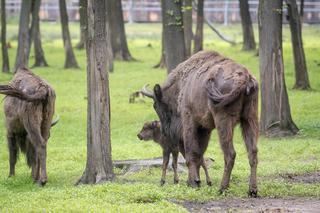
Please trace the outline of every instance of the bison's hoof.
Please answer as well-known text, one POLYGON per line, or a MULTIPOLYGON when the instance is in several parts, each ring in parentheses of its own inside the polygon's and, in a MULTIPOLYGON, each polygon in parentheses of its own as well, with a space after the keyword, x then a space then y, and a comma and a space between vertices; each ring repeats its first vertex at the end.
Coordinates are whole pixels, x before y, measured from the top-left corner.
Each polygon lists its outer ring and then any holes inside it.
POLYGON ((163 186, 165 184, 165 180, 161 179, 160 181, 160 185, 163 186))
POLYGON ((225 196, 227 192, 227 189, 225 188, 220 188, 218 192, 219 195, 221 195, 225 196))
POLYGON ((195 188, 200 187, 201 183, 201 181, 199 180, 194 180, 190 181, 190 179, 187 183, 188 186, 195 188))
POLYGON ((258 196, 258 191, 256 190, 249 190, 248 195, 250 196, 248 197, 257 198, 258 196))
POLYGON ((174 179, 174 184, 178 184, 179 183, 179 179, 174 179))
POLYGON ((38 185, 42 187, 46 185, 47 181, 45 180, 40 180, 39 182, 38 180, 38 185))

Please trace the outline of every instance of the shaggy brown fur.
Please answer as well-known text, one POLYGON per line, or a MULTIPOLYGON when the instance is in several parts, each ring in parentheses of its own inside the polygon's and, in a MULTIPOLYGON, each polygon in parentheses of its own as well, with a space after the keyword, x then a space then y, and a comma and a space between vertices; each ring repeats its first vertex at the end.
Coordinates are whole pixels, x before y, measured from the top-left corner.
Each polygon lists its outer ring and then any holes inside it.
POLYGON ((13 79, 9 85, 0 85, 0 93, 6 95, 4 105, 4 109, 6 120, 7 135, 9 151, 10 171, 9 177, 15 175, 15 165, 18 157, 19 149, 26 154, 27 163, 32 169, 32 175, 33 179, 43 185, 47 182, 46 163, 46 150, 47 142, 50 136, 50 129, 52 125, 52 118, 54 113, 55 93, 51 86, 27 69, 25 68, 20 68, 17 71, 13 79))
MULTIPOLYGON (((170 155, 172 152, 172 167, 174 171, 174 183, 178 183, 179 181, 177 170, 178 154, 179 150, 183 156, 185 156, 183 145, 179 149, 179 145, 170 141, 169 138, 162 134, 161 129, 161 125, 160 121, 153 121, 151 122, 146 122, 141 130, 138 135, 137 135, 140 140, 149 141, 147 140, 152 140, 157 143, 162 147, 163 153, 162 176, 162 177, 160 182, 162 186, 165 182, 167 166, 168 166, 170 155)), ((207 169, 205 162, 203 160, 203 164, 202 166, 205 172, 207 184, 211 186, 212 182, 207 169)))
POLYGON ((215 127, 218 132, 220 144, 224 154, 225 168, 219 192, 223 192, 229 185, 230 177, 236 155, 232 141, 234 128, 237 123, 241 124, 244 139, 248 153, 249 161, 251 169, 249 188, 249 193, 252 197, 257 195, 256 173, 257 163, 258 116, 257 118, 258 102, 258 84, 256 80, 249 72, 246 68, 225 57, 215 52, 202 51, 194 55, 190 58, 177 66, 168 77, 167 81, 162 87, 155 85, 153 93, 154 107, 161 121, 163 133, 168 137, 178 141, 183 141, 185 148, 187 165, 189 169, 188 184, 192 186, 199 186, 200 182, 199 172, 199 168, 203 160, 203 155, 206 150, 210 137, 211 132, 215 127))

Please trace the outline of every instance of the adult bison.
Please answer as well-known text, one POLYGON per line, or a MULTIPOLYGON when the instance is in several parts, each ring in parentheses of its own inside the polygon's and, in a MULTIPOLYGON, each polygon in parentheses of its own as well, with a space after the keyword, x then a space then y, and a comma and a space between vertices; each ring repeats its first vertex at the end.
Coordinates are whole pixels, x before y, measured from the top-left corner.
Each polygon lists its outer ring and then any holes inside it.
POLYGON ((199 186, 200 182, 199 169, 203 160, 203 155, 206 150, 212 129, 216 128, 218 133, 220 144, 224 154, 225 168, 219 192, 223 192, 229 185, 230 177, 236 155, 232 142, 233 136, 233 131, 236 124, 240 123, 248 154, 251 171, 249 187, 249 196, 257 196, 256 171, 258 162, 257 157, 258 121, 257 115, 258 103, 258 84, 255 78, 251 75, 247 69, 231 60, 215 52, 202 51, 194 55, 190 58, 176 67, 170 74, 162 87, 155 85, 153 92, 143 90, 144 94, 154 99, 154 108, 160 119, 162 126, 162 130, 165 135, 175 140, 183 141, 185 148, 186 160, 188 168, 188 184, 192 186, 199 186))
POLYGON ((51 86, 27 69, 25 68, 20 68, 17 71, 12 81, 7 85, 0 85, 0 93, 8 96, 4 100, 4 109, 6 121, 7 136, 9 151, 9 155, 10 171, 9 176, 13 176, 15 173, 15 165, 18 157, 19 149, 26 154, 27 163, 32 169, 32 178, 43 186, 47 182, 46 163, 46 148, 50 133, 50 129, 57 121, 52 123, 53 113, 54 115, 55 93, 51 86))

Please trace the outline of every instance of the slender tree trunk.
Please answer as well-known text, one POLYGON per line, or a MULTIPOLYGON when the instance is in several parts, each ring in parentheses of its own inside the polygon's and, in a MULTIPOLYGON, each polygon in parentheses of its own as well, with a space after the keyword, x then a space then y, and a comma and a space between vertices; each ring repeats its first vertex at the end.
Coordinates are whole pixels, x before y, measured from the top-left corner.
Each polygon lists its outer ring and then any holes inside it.
POLYGON ((180 63, 185 60, 185 51, 184 34, 183 27, 182 4, 182 0, 162 0, 162 8, 164 16, 163 22, 164 26, 165 53, 167 65, 167 72, 169 73, 180 63))
POLYGON ((87 0, 79 0, 79 5, 80 23, 80 40, 78 44, 76 46, 77 49, 83 49, 85 45, 86 36, 87 20, 87 0))
POLYGON ((79 68, 78 64, 75 57, 72 46, 70 35, 68 23, 68 17, 66 5, 66 1, 64 0, 59 0, 60 19, 61 23, 62 31, 62 36, 64 45, 65 53, 65 57, 66 55, 65 61, 64 68, 79 68))
MULTIPOLYGON (((161 57, 159 63, 154 66, 154 68, 165 68, 167 67, 165 57, 166 59, 165 52, 165 43, 164 36, 165 38, 164 34, 165 30, 164 28, 164 24, 163 24, 162 23, 162 27, 161 44, 161 57)), ((164 16, 165 16, 163 10, 162 11, 162 22, 164 23, 164 16)))
POLYGON ((43 49, 42 47, 40 30, 39 9, 40 11, 41 0, 34 0, 32 4, 32 10, 31 8, 32 18, 32 22, 29 35, 29 46, 28 55, 30 54, 30 50, 32 45, 32 40, 34 40, 34 46, 35 60, 35 65, 34 63, 33 67, 44 67, 48 66, 48 65, 45 58, 43 49))
POLYGON ((204 14, 204 0, 198 0, 197 5, 197 16, 196 31, 194 39, 194 53, 196 53, 202 50, 203 50, 203 32, 204 14))
POLYGON ((28 59, 29 39, 29 32, 30 14, 32 2, 31 0, 23 0, 21 5, 20 16, 19 24, 18 45, 16 59, 14 70, 15 73, 18 68, 28 66, 28 59))
POLYGON ((298 129, 291 117, 290 107, 285 82, 282 48, 282 1, 276 0, 260 0, 259 5, 259 37, 260 45, 259 49, 260 63, 261 97, 262 104, 261 105, 260 128, 262 134, 272 137, 277 137, 293 135, 297 133, 298 129))
POLYGON ((300 18, 297 5, 296 0, 287 0, 287 7, 288 11, 290 28, 291 32, 291 39, 292 43, 293 51, 295 66, 295 83, 294 88, 297 89, 303 89, 301 90, 309 89, 310 87, 307 68, 306 63, 304 49, 303 47, 302 34, 300 18))
POLYGON ((108 17, 110 21, 111 44, 112 44, 113 55, 115 59, 128 61, 133 60, 128 48, 125 30, 123 17, 121 0, 107 0, 108 7, 107 5, 107 7, 108 17))
POLYGON ((111 153, 110 128, 110 108, 109 89, 108 74, 107 70, 108 64, 107 46, 106 21, 106 6, 104 0, 88 0, 88 30, 86 46, 87 52, 87 71, 88 97, 87 130, 87 159, 86 168, 81 178, 78 183, 83 184, 96 184, 106 181, 113 180, 114 176, 111 153))
POLYGON ((184 7, 183 12, 184 10, 183 17, 183 24, 184 28, 185 42, 186 56, 189 57, 191 56, 191 47, 193 35, 192 28, 192 23, 193 25, 192 18, 192 0, 184 0, 184 7))
MULTIPOLYGON (((114 60, 112 48, 111 39, 110 24, 108 18, 108 12, 106 14, 107 19, 106 17, 106 37, 107 41, 106 45, 107 43, 106 49, 107 47, 107 52, 108 58, 107 57, 108 62, 107 60, 108 67, 107 71, 112 72, 114 71, 114 60)), ((107 3, 106 7, 110 6, 107 3)), ((105 10, 109 11, 107 9, 105 10)))
POLYGON ((9 59, 7 46, 6 39, 6 21, 5 0, 1 0, 1 36, 2 54, 2 72, 7 73, 8 73, 10 68, 9 65, 9 59))
POLYGON ((304 11, 304 0, 300 0, 300 19, 301 25, 303 23, 304 11))
POLYGON ((256 47, 256 45, 254 37, 254 33, 250 14, 248 0, 239 0, 240 10, 241 19, 243 34, 243 50, 254 50, 256 47))

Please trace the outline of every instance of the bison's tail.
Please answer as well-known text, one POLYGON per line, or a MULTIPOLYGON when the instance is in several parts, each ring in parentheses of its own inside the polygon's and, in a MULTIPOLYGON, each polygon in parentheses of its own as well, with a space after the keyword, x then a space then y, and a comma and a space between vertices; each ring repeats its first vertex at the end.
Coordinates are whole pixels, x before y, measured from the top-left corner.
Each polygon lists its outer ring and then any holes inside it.
POLYGON ((244 96, 243 108, 242 110, 240 122, 243 137, 246 142, 247 148, 252 148, 253 144, 256 144, 258 137, 259 133, 258 112, 258 94, 259 92, 258 83, 255 78, 250 78, 250 79, 247 92, 244 96))
POLYGON ((37 101, 45 100, 46 96, 47 95, 43 92, 38 92, 32 95, 27 94, 20 90, 9 85, 0 85, 0 94, 16 97, 26 101, 32 102, 37 101))
POLYGON ((208 82, 207 80, 206 88, 208 96, 210 99, 213 106, 217 108, 226 106, 227 105, 231 103, 237 99, 241 93, 246 90, 247 86, 248 85, 243 85, 238 88, 234 89, 230 92, 226 94, 224 94, 222 93, 220 88, 216 86, 215 82, 211 80, 209 80, 208 82))

